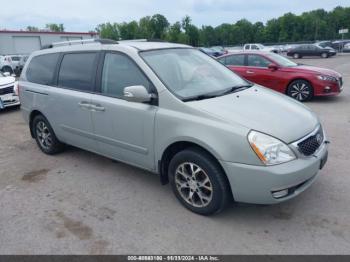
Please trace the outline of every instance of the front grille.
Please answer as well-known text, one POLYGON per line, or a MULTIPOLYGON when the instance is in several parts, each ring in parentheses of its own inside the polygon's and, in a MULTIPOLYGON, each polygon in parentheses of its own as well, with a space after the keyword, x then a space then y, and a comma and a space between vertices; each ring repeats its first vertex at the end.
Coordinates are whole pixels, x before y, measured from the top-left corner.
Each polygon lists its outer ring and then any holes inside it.
POLYGON ((298 148, 300 152, 306 156, 309 156, 316 152, 316 151, 321 145, 323 143, 324 137, 322 128, 320 128, 316 134, 309 137, 302 141, 303 142, 298 143, 298 148))
POLYGON ((14 86, 9 86, 11 87, 1 88, 0 89, 0 95, 2 95, 14 93, 14 86))

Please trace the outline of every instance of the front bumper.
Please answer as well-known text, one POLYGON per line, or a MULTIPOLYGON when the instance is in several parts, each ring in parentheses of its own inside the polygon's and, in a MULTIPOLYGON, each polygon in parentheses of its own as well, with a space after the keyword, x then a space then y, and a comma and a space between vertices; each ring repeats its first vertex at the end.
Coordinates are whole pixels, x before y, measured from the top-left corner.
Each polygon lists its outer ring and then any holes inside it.
POLYGON ((19 97, 14 94, 11 93, 11 94, 0 95, 0 110, 6 108, 14 106, 16 106, 20 105, 20 102, 19 97))
POLYGON ((317 96, 334 96, 340 94, 343 90, 344 86, 342 78, 339 79, 342 79, 337 82, 317 80, 313 82, 314 91, 314 95, 317 96))
POLYGON ((274 204, 282 202, 292 198, 298 195, 309 187, 316 179, 317 174, 321 166, 321 162, 323 162, 327 159, 328 151, 327 144, 323 143, 316 155, 305 158, 300 158, 283 164, 272 166, 257 166, 221 161, 221 163, 227 175, 235 201, 240 202, 259 204, 274 204), (278 198, 273 197, 272 193, 278 191, 288 189, 289 194, 284 197, 278 198))

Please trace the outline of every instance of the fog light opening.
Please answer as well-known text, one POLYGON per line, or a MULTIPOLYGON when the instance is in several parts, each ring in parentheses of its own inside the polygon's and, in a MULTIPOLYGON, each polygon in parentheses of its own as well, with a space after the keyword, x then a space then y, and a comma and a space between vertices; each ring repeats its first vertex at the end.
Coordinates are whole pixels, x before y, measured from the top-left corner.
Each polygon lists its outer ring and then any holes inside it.
POLYGON ((272 192, 272 196, 277 199, 284 197, 288 195, 288 189, 283 189, 285 190, 276 191, 272 192))
POLYGON ((324 92, 327 93, 331 92, 331 87, 327 86, 324 88, 324 92))

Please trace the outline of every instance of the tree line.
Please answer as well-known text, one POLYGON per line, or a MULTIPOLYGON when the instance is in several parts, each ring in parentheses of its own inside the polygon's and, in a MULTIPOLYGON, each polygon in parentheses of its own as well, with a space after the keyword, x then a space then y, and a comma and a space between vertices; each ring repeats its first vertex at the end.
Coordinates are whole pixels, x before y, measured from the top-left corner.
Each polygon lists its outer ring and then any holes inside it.
MULTIPOLYGON (((186 16, 180 21, 170 24, 166 17, 160 14, 142 17, 139 21, 134 20, 130 22, 114 23, 108 22, 100 24, 94 30, 99 33, 101 38, 107 38, 116 40, 137 39, 155 39, 187 44, 195 46, 207 46, 222 45, 226 46, 235 45, 241 45, 248 42, 269 43, 281 43, 305 41, 328 40, 332 40, 342 38, 338 33, 339 29, 350 27, 350 7, 343 7, 339 6, 330 11, 319 9, 307 12, 297 15, 289 12, 280 17, 269 20, 265 23, 261 22, 252 23, 246 19, 242 19, 234 23, 224 23, 215 27, 208 25, 204 25, 200 27, 195 26, 190 17, 186 16)), ((54 31, 64 31, 64 25, 48 24, 47 28, 54 31)), ((350 34, 346 34, 344 37, 349 38, 350 34)), ((32 29, 28 26, 27 30, 32 29)))

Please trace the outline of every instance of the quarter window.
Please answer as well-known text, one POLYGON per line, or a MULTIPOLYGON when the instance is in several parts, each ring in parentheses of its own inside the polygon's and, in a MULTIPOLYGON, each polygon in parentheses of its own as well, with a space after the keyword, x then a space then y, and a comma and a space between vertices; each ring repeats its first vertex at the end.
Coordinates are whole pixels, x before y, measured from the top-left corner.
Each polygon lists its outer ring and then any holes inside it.
POLYGON ((122 97, 123 93, 125 87, 137 85, 143 85, 146 89, 150 90, 150 83, 144 75, 132 60, 126 56, 121 54, 111 53, 107 53, 105 56, 103 71, 102 76, 101 92, 104 94, 113 96, 122 97))
POLYGON ((248 55, 248 66, 259 67, 268 67, 268 66, 271 62, 267 59, 259 55, 248 55))
POLYGON ((52 84, 56 66, 58 62, 59 54, 57 53, 53 53, 55 54, 49 54, 37 56, 32 58, 29 65, 26 73, 26 77, 29 82, 31 82, 44 85, 50 85, 52 84))
POLYGON ((65 54, 62 61, 58 79, 58 86, 62 87, 84 91, 92 91, 94 83, 93 82, 95 78, 96 72, 96 63, 97 53, 74 53, 70 54, 65 54))

